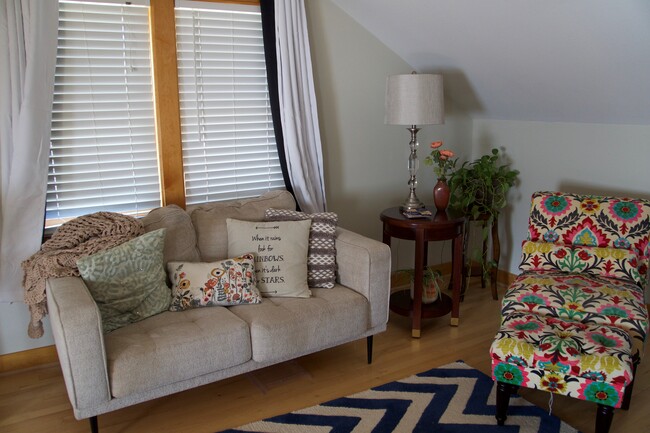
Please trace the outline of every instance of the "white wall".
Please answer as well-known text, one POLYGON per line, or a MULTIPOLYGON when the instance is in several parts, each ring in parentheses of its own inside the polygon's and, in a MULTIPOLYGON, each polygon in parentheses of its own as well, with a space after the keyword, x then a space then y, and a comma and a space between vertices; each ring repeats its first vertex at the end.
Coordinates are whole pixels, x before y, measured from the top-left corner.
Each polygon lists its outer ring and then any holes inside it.
MULTIPOLYGON (((384 124, 384 101, 386 76, 393 74, 410 73, 413 69, 330 0, 306 0, 323 148, 328 209, 339 214, 340 225, 381 241, 381 225, 379 215, 383 209, 401 204, 409 194, 407 167, 409 132, 402 126, 384 124)), ((467 158, 471 150, 472 123, 468 117, 454 112, 452 101, 446 101, 446 124, 423 127, 418 135, 420 162, 430 150, 429 145, 431 141, 444 140, 445 146, 467 158)), ((432 191, 435 179, 431 168, 422 164, 418 173, 417 196, 426 204, 433 204, 432 191)), ((393 240, 393 268, 408 267, 412 260, 413 242, 393 240)), ((431 243, 430 263, 449 261, 450 240, 441 255, 441 243, 431 243)), ((417 71, 423 73, 440 71, 417 71)))
POLYGON ((0 355, 10 353, 46 346, 54 344, 48 318, 43 321, 44 325, 44 336, 39 339, 32 339, 27 336, 27 329, 30 319, 29 311, 26 305, 22 303, 17 302, 15 303, 0 303, 0 355))
POLYGON ((510 198, 511 206, 506 210, 504 219, 500 222, 501 258, 500 268, 517 274, 521 250, 521 241, 526 237, 530 198, 536 190, 555 190, 569 192, 627 196, 650 199, 650 126, 574 123, 558 123, 491 120, 473 120, 474 140, 473 157, 477 157, 494 147, 502 147, 512 161, 512 167, 520 171, 520 184, 511 190, 510 198))

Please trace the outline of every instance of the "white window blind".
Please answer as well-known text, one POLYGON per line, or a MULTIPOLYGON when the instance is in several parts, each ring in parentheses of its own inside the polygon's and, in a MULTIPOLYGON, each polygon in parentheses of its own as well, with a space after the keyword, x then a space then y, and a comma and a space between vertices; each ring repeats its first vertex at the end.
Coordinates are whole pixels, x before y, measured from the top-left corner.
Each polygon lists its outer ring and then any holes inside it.
POLYGON ((275 142, 267 85, 261 19, 258 7, 254 9, 238 7, 239 10, 227 10, 225 5, 211 3, 211 10, 199 7, 176 7, 176 22, 178 66, 181 118, 183 160, 185 179, 186 200, 188 204, 256 196, 267 190, 285 188, 275 142))
POLYGON ((117 5, 60 1, 57 61, 52 119, 52 128, 45 227, 57 225, 69 218, 101 210, 140 215, 161 204, 155 137, 149 28, 147 7, 121 4, 117 5))

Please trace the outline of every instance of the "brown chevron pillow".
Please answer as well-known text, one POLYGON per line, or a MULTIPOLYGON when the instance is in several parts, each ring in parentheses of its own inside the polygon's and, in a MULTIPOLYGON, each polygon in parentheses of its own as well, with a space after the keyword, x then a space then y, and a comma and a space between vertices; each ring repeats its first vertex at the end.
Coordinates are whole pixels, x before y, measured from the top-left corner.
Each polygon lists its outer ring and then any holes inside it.
POLYGON ((296 221, 310 219, 312 220, 309 237, 308 260, 307 264, 308 272, 308 284, 310 288, 333 288, 335 284, 337 270, 335 241, 338 218, 337 214, 332 212, 328 212, 309 214, 291 210, 270 208, 265 211, 265 221, 296 221))

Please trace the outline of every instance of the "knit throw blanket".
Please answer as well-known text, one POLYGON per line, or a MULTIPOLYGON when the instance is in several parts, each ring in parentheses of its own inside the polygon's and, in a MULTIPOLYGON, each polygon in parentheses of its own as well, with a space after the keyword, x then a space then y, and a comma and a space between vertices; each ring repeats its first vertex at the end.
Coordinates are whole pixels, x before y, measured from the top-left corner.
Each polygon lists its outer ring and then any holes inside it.
POLYGON ((32 338, 40 338, 43 334, 42 318, 47 314, 47 308, 45 290, 45 283, 48 278, 71 276, 80 276, 76 263, 78 259, 121 244, 144 233, 144 229, 141 222, 132 217, 110 212, 98 212, 92 214, 79 217, 62 224, 56 231, 50 239, 43 243, 39 251, 28 259, 22 262, 22 267, 25 274, 23 282, 24 292, 24 299, 29 308, 31 319, 28 328, 28 335, 32 338))

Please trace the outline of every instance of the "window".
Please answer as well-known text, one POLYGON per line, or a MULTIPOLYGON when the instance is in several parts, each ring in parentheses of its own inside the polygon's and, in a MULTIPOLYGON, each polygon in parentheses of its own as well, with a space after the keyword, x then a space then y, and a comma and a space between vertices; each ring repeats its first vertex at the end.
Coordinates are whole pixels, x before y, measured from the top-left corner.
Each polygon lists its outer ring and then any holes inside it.
POLYGON ((259 8, 209 3, 210 8, 183 5, 176 9, 178 71, 152 71, 148 6, 96 3, 62 0, 60 4, 58 45, 46 214, 46 227, 52 227, 74 217, 101 210, 120 212, 139 216, 162 204, 156 143, 152 77, 157 74, 173 74, 178 77, 180 94, 182 149, 185 191, 187 204, 254 196, 268 190, 284 188, 274 137, 267 90, 259 8))
POLYGON ((102 210, 140 215, 160 204, 160 192, 155 135, 148 11, 147 7, 61 1, 59 7, 59 30, 53 106, 46 216, 46 227, 57 225, 69 218, 102 210))
POLYGON ((250 7, 243 10, 211 10, 184 7, 176 9, 176 23, 183 158, 187 204, 255 196, 265 191, 284 187, 274 135, 267 84, 261 21, 259 11, 250 11, 250 7))

